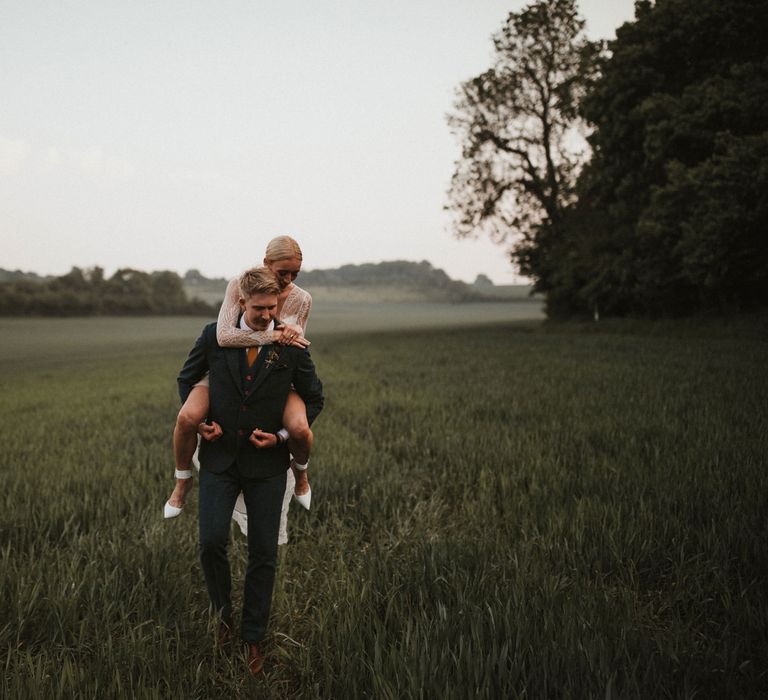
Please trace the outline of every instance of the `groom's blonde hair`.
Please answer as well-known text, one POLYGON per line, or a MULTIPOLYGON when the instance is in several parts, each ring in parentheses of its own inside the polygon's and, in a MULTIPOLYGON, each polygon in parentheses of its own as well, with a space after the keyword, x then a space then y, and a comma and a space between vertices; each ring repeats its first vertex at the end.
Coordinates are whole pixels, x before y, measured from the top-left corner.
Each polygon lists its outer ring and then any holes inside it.
POLYGON ((271 294, 278 295, 280 291, 280 287, 276 276, 272 271, 265 267, 260 267, 247 270, 242 274, 239 280, 240 293, 243 299, 247 299, 257 294, 271 294))

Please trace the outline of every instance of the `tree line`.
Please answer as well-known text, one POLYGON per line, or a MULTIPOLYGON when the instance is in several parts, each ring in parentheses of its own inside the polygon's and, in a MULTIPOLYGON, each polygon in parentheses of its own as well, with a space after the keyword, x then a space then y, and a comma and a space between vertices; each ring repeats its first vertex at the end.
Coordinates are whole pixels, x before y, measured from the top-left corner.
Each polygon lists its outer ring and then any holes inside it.
POLYGON ((117 270, 110 278, 105 278, 103 269, 99 267, 84 269, 73 267, 70 272, 60 277, 31 279, 12 279, 0 284, 0 316, 69 316, 104 315, 215 315, 218 309, 198 299, 187 299, 181 279, 175 272, 163 271, 150 273, 127 268, 117 270))
MULTIPOLYGON (((106 279, 103 269, 99 267, 83 269, 74 266, 69 273, 58 277, 42 277, 33 273, 0 270, 0 316, 76 316, 99 315, 195 315, 216 316, 228 279, 207 279, 197 270, 189 270, 181 277, 171 270, 150 273, 128 268, 122 268, 106 279), (198 293, 211 299, 210 291, 221 295, 215 306, 195 297, 198 293)), ((427 261, 387 261, 356 265, 346 265, 332 269, 301 271, 300 283, 310 291, 317 287, 389 287, 422 291, 440 301, 461 302, 478 301, 497 298, 474 287, 450 278, 443 270, 435 268, 427 261)))
MULTIPOLYGON (((431 263, 425 260, 418 262, 402 260, 395 260, 376 263, 348 264, 336 268, 305 270, 300 271, 300 285, 310 290, 314 287, 323 286, 406 286, 410 288, 428 288, 458 295, 471 293, 471 288, 463 282, 451 279, 442 269, 434 268, 431 263)), ((207 279, 196 268, 185 272, 183 281, 191 286, 214 282, 226 287, 227 279, 207 279)))
POLYGON ((447 208, 454 214, 454 230, 458 236, 487 235, 508 246, 512 262, 546 295, 549 315, 677 315, 764 307, 768 301, 768 78, 768 46, 763 35, 768 23, 768 2, 758 0, 637 0, 634 21, 624 23, 611 43, 588 41, 574 0, 540 0, 509 16, 494 38, 495 60, 490 70, 462 84, 449 123, 463 145, 449 191, 447 208))
POLYGON ((363 287, 370 286, 389 287, 422 291, 428 295, 441 300, 455 302, 480 300, 484 297, 474 288, 463 282, 451 279, 444 270, 434 267, 426 260, 418 262, 399 260, 375 263, 349 264, 337 268, 307 271, 301 273, 301 285, 312 291, 313 287, 363 287))
MULTIPOLYGON (((376 263, 348 264, 335 268, 301 270, 297 283, 312 294, 321 288, 381 288, 385 287, 416 292, 423 298, 454 303, 494 300, 501 298, 494 292, 494 283, 483 275, 485 283, 469 285, 461 281, 452 279, 444 270, 435 267, 426 260, 418 262, 402 260, 395 260, 376 263)), ((209 299, 211 293, 223 293, 227 283, 226 279, 211 279, 204 277, 197 268, 186 272, 183 278, 188 295, 203 294, 209 299)))

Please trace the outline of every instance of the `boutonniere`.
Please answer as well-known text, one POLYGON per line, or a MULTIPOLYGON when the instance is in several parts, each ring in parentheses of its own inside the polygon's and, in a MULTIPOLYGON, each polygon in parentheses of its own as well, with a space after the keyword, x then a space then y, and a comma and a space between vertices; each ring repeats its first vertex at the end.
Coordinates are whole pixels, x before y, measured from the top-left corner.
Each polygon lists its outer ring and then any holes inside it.
POLYGON ((272 348, 270 351, 265 361, 265 365, 270 368, 274 364, 279 360, 280 356, 276 349, 272 348))

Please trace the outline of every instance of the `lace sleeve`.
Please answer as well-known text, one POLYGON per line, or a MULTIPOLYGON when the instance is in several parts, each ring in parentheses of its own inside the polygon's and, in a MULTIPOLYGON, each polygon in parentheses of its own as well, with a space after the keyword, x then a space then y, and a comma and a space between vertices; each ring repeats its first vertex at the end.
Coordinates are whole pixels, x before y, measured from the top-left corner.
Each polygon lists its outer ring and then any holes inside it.
POLYGON ((266 345, 274 342, 276 335, 273 331, 247 331, 237 328, 237 325, 240 315, 238 280, 235 278, 230 281, 227 287, 224 299, 219 312, 216 335, 218 344, 223 347, 251 347, 255 345, 266 345))
POLYGON ((306 329, 312 304, 312 299, 310 294, 305 292, 305 293, 297 319, 298 323, 302 328, 306 335, 306 329))
POLYGON ((300 326, 305 334, 312 303, 311 294, 296 286, 285 301, 280 318, 282 322, 300 326))

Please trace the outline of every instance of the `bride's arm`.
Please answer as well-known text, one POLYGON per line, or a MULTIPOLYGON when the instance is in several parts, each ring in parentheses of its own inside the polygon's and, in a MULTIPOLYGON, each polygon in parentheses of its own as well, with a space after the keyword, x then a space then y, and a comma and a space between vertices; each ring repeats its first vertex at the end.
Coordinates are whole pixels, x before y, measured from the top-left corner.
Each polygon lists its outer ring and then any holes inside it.
POLYGON ((307 293, 302 301, 301 307, 298 316, 298 322, 305 334, 312 303, 311 294, 307 293))
POLYGON ((240 294, 239 287, 239 282, 237 278, 230 281, 227 287, 224 299, 221 306, 217 322, 217 331, 216 335, 218 344, 223 347, 251 347, 255 345, 267 345, 276 341, 282 334, 278 331, 246 331, 237 327, 241 311, 239 303, 240 294))
POLYGON ((284 307, 283 312, 292 322, 282 321, 284 327, 288 327, 304 336, 305 334, 312 303, 312 299, 310 294, 304 290, 300 290, 301 294, 299 301, 292 304, 290 310, 284 307))
POLYGON ((284 305, 282 315, 285 320, 280 321, 280 328, 284 333, 284 338, 293 338, 293 340, 279 340, 280 344, 291 344, 300 347, 307 347, 311 344, 305 337, 307 324, 312 302, 310 294, 304 290, 297 289, 294 296, 289 296, 284 305))

